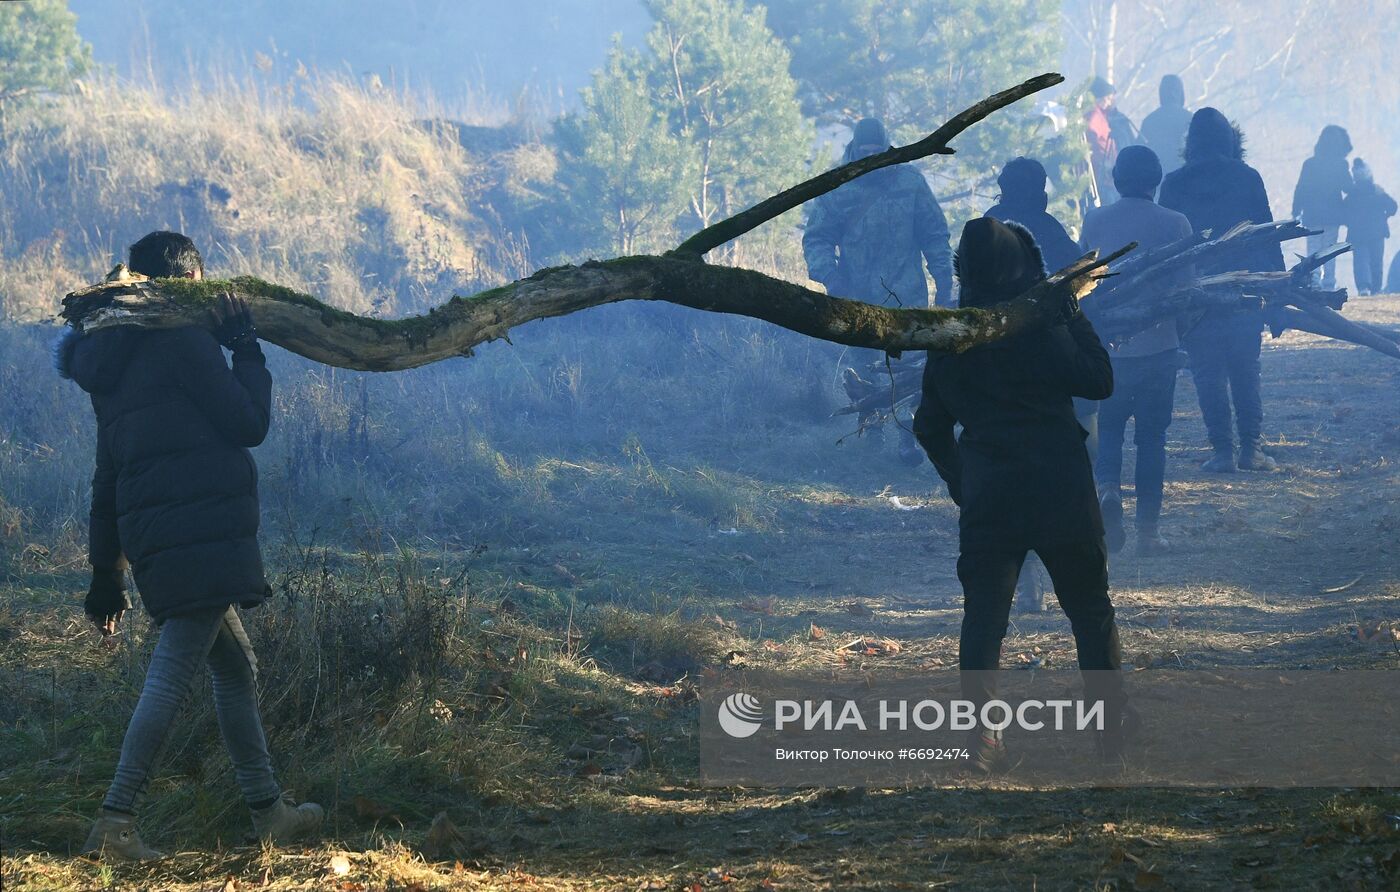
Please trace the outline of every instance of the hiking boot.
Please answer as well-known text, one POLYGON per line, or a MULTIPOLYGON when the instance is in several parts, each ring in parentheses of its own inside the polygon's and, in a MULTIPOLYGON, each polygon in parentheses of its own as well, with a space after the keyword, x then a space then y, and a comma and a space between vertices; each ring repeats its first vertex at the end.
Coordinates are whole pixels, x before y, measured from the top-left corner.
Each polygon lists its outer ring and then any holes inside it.
POLYGON ((150 848, 143 843, 135 826, 135 816, 102 808, 81 853, 130 861, 154 860, 165 857, 163 853, 150 848))
POLYGON ((1233 473, 1238 469, 1231 449, 1216 449, 1212 457, 1203 463, 1200 467, 1203 472, 1212 473, 1233 473))
POLYGON ((284 795, 268 808, 251 810, 255 835, 261 840, 277 843, 289 842, 309 836, 320 828, 324 814, 322 807, 314 803, 293 804, 288 796, 284 795))
POLYGON ((1126 535, 1123 522, 1124 516, 1121 494, 1116 488, 1109 488, 1100 496, 1100 506, 1105 532, 1105 540, 1108 551, 1115 554, 1123 548, 1126 540, 1126 535))
POLYGON ((1137 544, 1136 548, 1138 557, 1146 557, 1157 556, 1170 553, 1171 549, 1170 542, 1161 536, 1156 527, 1142 527, 1137 532, 1137 544))
POLYGON ((984 776, 990 776, 1003 773, 1008 769, 1010 759, 1000 731, 978 729, 971 732, 970 759, 970 767, 976 772, 984 776))
POLYGON ((1254 471, 1274 471, 1278 469, 1277 461, 1262 451, 1258 440, 1247 441, 1241 446, 1238 464, 1239 469, 1254 471))

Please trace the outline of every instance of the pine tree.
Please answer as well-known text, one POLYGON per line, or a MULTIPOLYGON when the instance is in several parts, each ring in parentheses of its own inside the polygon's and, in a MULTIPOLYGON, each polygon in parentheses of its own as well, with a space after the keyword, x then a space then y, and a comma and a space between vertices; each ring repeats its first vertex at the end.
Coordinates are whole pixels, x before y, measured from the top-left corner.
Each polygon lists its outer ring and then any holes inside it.
POLYGON ((91 66, 90 47, 79 38, 76 29, 76 17, 67 8, 64 0, 28 0, 22 3, 0 3, 0 121, 19 107, 30 103, 41 95, 65 90, 91 66))

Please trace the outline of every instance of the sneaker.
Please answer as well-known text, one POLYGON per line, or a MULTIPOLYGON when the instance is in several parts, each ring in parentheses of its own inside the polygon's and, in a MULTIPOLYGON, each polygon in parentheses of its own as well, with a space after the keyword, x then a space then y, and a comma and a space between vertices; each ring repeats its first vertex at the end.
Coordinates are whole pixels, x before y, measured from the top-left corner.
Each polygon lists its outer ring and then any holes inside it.
POLYGON ((971 732, 970 767, 976 772, 984 776, 990 776, 1003 773, 1008 769, 1010 758, 1000 731, 991 731, 978 729, 971 732))
POLYGON ((1123 522, 1124 514, 1121 496, 1116 488, 1109 488, 1100 496, 1100 508, 1105 530, 1105 539, 1108 551, 1115 554, 1123 548, 1126 540, 1126 535, 1123 522))
POLYGON ((1200 467, 1203 472, 1212 473, 1233 473, 1238 469, 1232 450, 1225 450, 1217 449, 1211 458, 1204 462, 1200 467))
POLYGON ((1258 440, 1248 441, 1241 446, 1238 467, 1243 470, 1258 471, 1274 471, 1278 469, 1277 461, 1263 452, 1258 440))
POLYGON ((323 822, 324 814, 322 807, 314 803, 293 804, 288 796, 284 795, 268 808, 251 810, 255 835, 261 840, 277 843, 288 842, 304 838, 316 832, 323 822))
POLYGON ((102 808, 82 850, 83 854, 94 855, 129 861, 153 860, 163 858, 164 854, 145 845, 135 826, 135 816, 102 808))

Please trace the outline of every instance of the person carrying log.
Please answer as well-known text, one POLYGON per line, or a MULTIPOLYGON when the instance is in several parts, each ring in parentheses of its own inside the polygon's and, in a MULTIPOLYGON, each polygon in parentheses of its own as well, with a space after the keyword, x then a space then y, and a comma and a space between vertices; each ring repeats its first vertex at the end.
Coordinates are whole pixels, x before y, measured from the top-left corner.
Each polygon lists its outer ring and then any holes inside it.
MULTIPOLYGON (((1103 400, 1113 392, 1112 364, 1092 325, 1071 301, 1057 324, 961 353, 930 353, 924 372, 922 400, 913 423, 916 435, 960 510, 960 553, 957 568, 965 599, 959 651, 964 696, 979 706, 995 697, 994 671, 998 666, 1018 574, 1029 552, 1034 551, 1046 565, 1058 599, 1071 623, 1090 696, 1106 703, 1106 731, 1099 739, 1106 756, 1120 750, 1123 712, 1120 647, 1109 590, 1104 532, 1083 430, 1073 414, 1072 397, 1103 400)), ((988 307, 1030 289, 1045 278, 1043 262, 1031 234, 1020 226, 980 217, 966 224, 955 256, 963 307, 988 307)), ((1005 766, 1008 757, 999 732, 982 728, 973 739, 973 766, 991 774, 1005 766)))
MULTIPOLYGON (((872 172, 815 200, 801 240, 810 278, 824 285, 828 293, 880 305, 925 308, 932 305, 952 306, 953 274, 948 228, 944 214, 924 176, 910 164, 900 164, 872 172), (931 301, 924 274, 925 263, 936 288, 931 301)), ((864 118, 856 124, 842 160, 847 164, 891 149, 885 125, 877 118, 864 118)), ((884 359, 880 351, 855 350, 858 365, 871 365, 884 359)), ((902 440, 901 453, 916 462, 922 460, 911 437, 902 440)), ((877 425, 869 430, 875 442, 883 440, 883 429, 877 425)))
MULTIPOLYGON (((1134 419, 1137 554, 1156 555, 1170 550, 1159 530, 1166 460, 1166 434, 1172 419, 1177 372, 1181 365, 1176 321, 1170 318, 1111 347, 1115 387, 1113 395, 1100 404, 1095 473, 1110 554, 1121 549, 1125 543, 1121 486, 1124 438, 1128 421, 1134 419)), ((1114 185, 1121 198, 1114 204, 1091 211, 1085 221, 1082 241, 1084 249, 1106 254, 1135 242, 1141 252, 1166 246, 1192 235, 1191 223, 1185 216, 1157 205, 1154 198, 1164 173, 1156 153, 1144 146, 1131 146, 1121 151, 1113 170, 1114 185)), ((1181 279, 1190 280, 1190 269, 1181 270, 1181 279)))
MULTIPOLYGON (((1230 473, 1236 470, 1275 470, 1276 462, 1262 451, 1261 337, 1265 321, 1263 311, 1229 308, 1207 310, 1183 337, 1213 455, 1200 467, 1210 473, 1230 473), (1236 455, 1231 414, 1232 401, 1239 437, 1239 449, 1236 455)), ((1185 215, 1196 234, 1208 231, 1217 238, 1241 223, 1269 223, 1273 218, 1266 189, 1260 174, 1244 161, 1243 136, 1219 110, 1207 106, 1193 114, 1183 153, 1185 164, 1162 181, 1159 205, 1185 215)), ((1285 270, 1281 248, 1274 242, 1245 256, 1197 270, 1202 275, 1244 270, 1258 272, 1285 270)))
MULTIPOLYGON (((104 640, 112 636, 130 603, 124 587, 128 562, 146 610, 160 628, 143 689, 125 736, 115 774, 83 850, 128 861, 163 857, 144 843, 136 827, 136 802, 147 786, 155 761, 204 665, 209 668, 219 726, 258 837, 278 843, 304 837, 318 829, 323 815, 319 804, 292 805, 274 777, 257 699, 255 654, 235 607, 252 608, 270 597, 257 540, 259 509, 255 464, 248 450, 264 440, 270 424, 272 382, 245 302, 226 296, 215 305, 214 333, 197 325, 155 330, 120 326, 83 335, 70 330, 56 348, 57 371, 89 393, 97 420, 96 469, 93 477, 89 540, 92 581, 83 609, 104 640), (231 370, 220 346, 232 350, 231 370)), ((174 232, 153 232, 131 246, 128 265, 132 271, 149 277, 202 279, 203 261, 191 239, 174 232)))

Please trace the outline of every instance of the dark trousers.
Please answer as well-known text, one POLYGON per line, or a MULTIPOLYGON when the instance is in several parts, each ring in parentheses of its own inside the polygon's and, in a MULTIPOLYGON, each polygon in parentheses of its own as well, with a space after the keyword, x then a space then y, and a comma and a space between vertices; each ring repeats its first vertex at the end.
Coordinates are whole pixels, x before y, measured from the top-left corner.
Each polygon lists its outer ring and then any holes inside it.
MULTIPOLYGON (((1108 588, 1107 551, 1102 539, 1035 550, 1050 575, 1056 595, 1072 626, 1080 670, 1114 670, 1091 672, 1088 677, 1098 680, 1094 696, 1117 703, 1121 690, 1121 650, 1108 588)), ((995 670, 999 663, 1017 579, 1029 550, 974 550, 961 553, 956 569, 965 595, 959 654, 963 695, 979 705, 995 697, 995 670)))
POLYGON ((1094 475, 1102 493, 1106 487, 1118 488, 1121 484, 1124 440, 1128 421, 1134 419, 1135 466, 1136 522, 1139 528, 1157 526, 1160 517, 1166 458, 1166 435, 1172 419, 1176 378, 1179 365, 1177 351, 1171 350, 1149 356, 1114 359, 1114 392, 1099 407, 1098 435, 1099 443, 1094 475))
POLYGON ((1353 249, 1353 260, 1355 284, 1359 293, 1377 294, 1384 292, 1383 265, 1385 238, 1380 236, 1363 236, 1350 239, 1353 249))
POLYGON ((1218 451, 1227 452, 1234 448, 1231 409, 1232 400, 1241 443, 1257 441, 1262 433, 1262 407, 1260 370, 1261 332, 1257 325, 1240 320, 1223 320, 1217 324, 1207 318, 1186 340, 1191 370, 1210 444, 1218 451))

